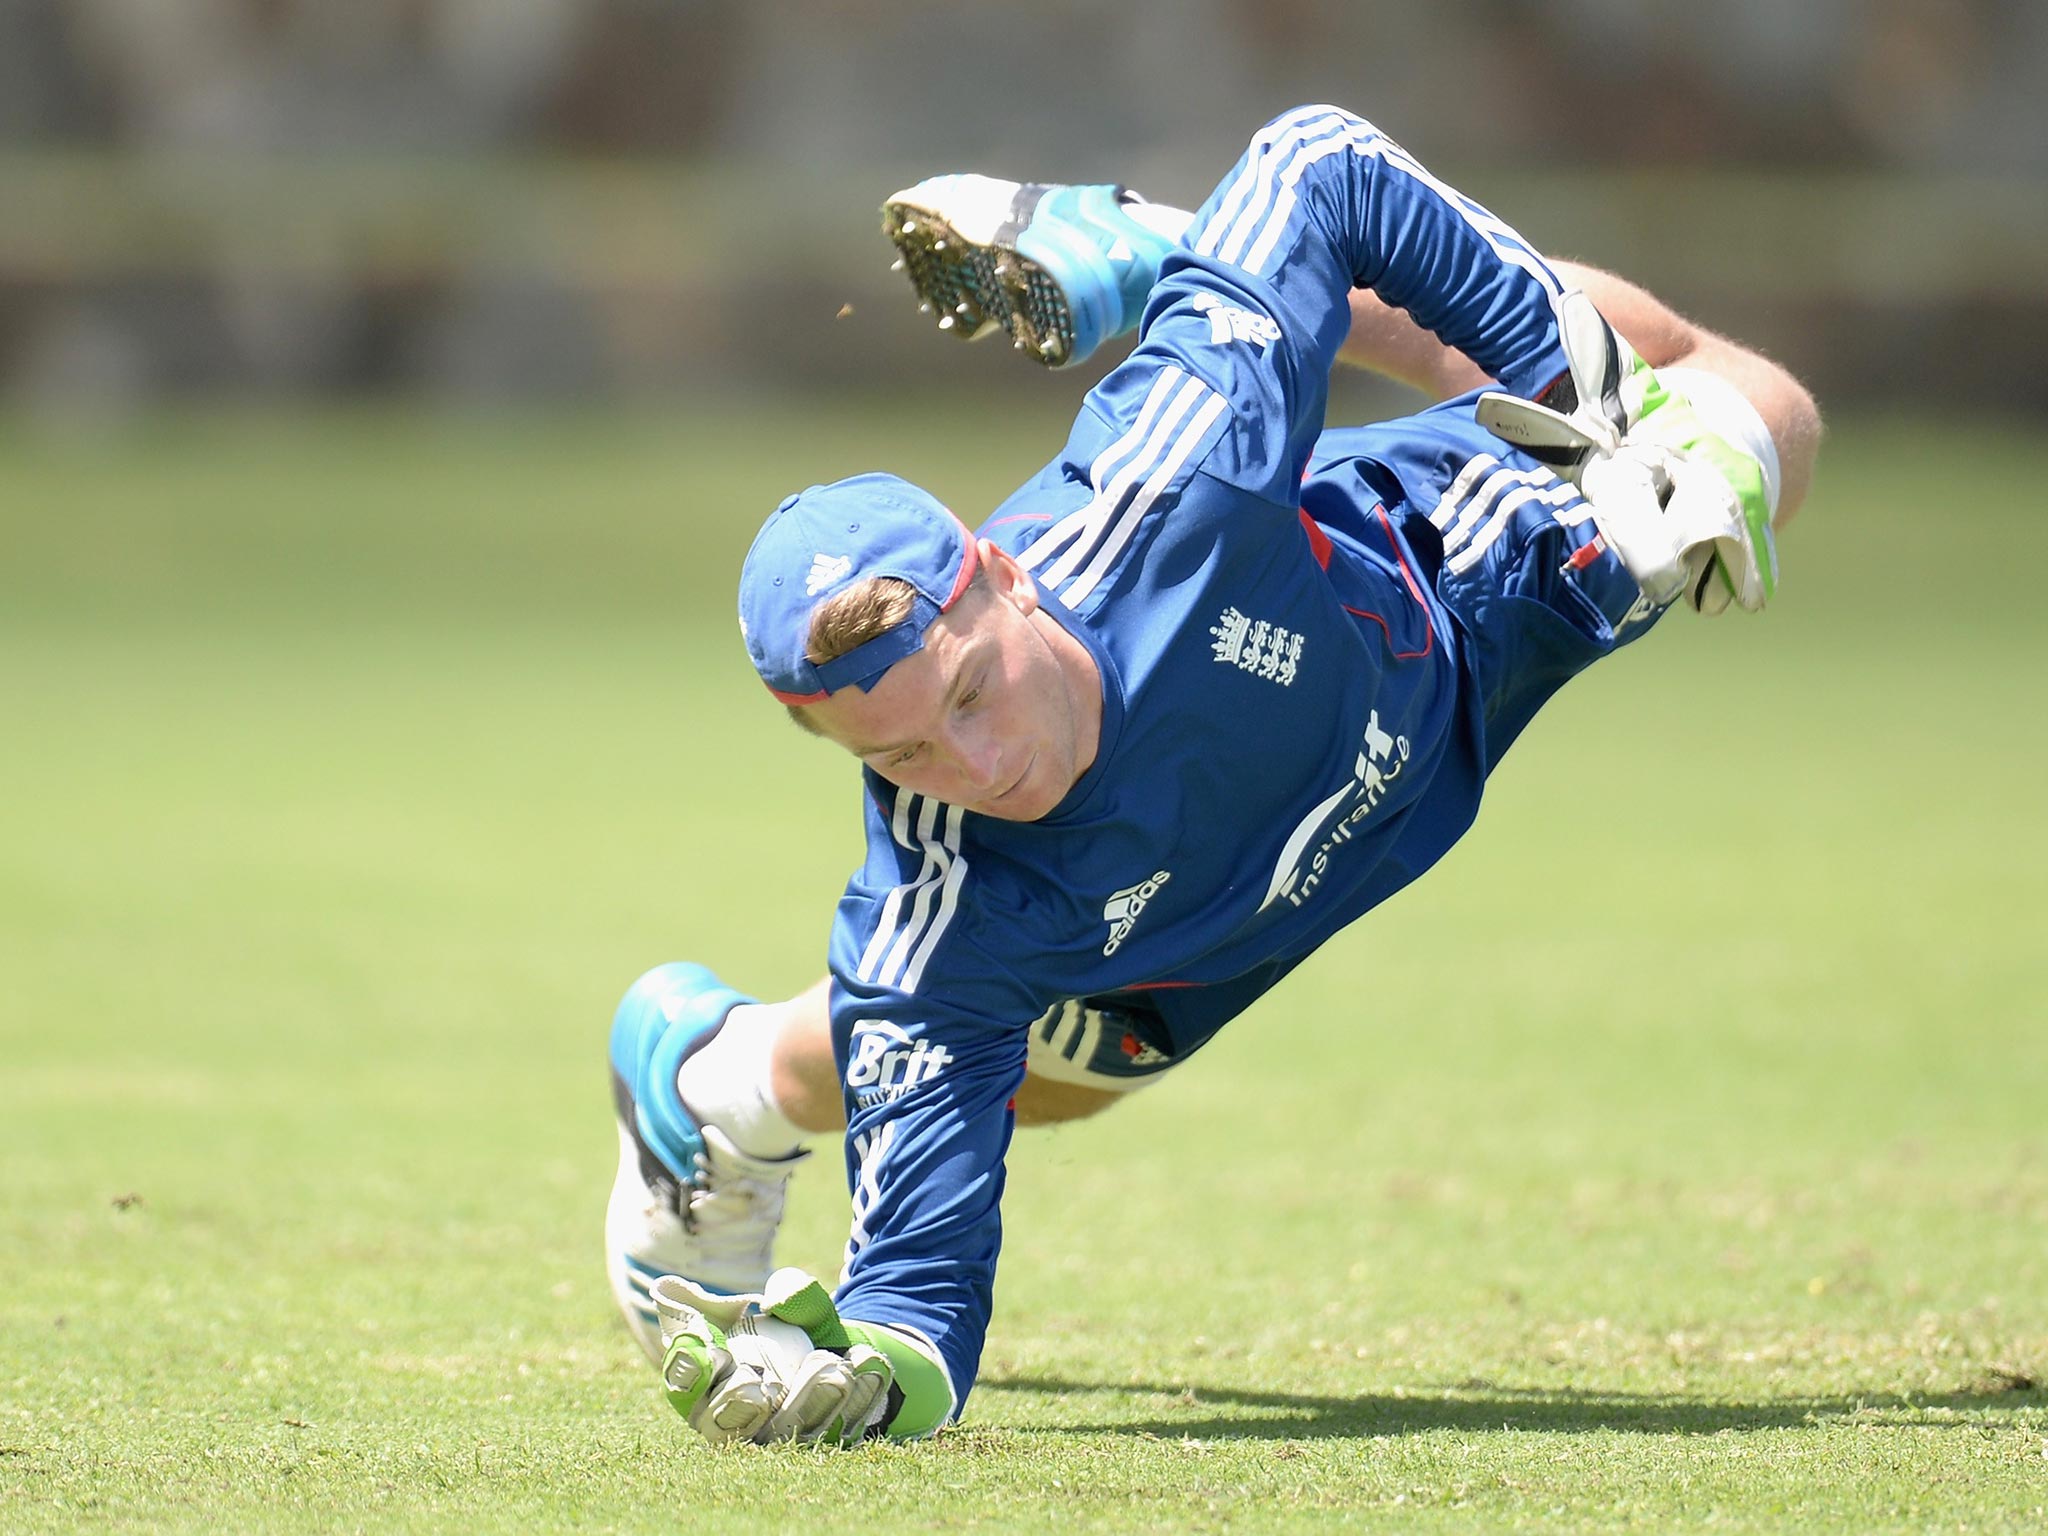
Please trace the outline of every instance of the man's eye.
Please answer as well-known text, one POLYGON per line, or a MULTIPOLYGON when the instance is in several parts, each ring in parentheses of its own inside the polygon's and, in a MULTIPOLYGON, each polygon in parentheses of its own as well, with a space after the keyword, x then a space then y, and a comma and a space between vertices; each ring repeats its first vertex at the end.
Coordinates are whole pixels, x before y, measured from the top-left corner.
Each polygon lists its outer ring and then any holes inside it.
POLYGON ((958 701, 958 706, 964 708, 973 704, 978 698, 981 690, 978 686, 965 692, 958 701))

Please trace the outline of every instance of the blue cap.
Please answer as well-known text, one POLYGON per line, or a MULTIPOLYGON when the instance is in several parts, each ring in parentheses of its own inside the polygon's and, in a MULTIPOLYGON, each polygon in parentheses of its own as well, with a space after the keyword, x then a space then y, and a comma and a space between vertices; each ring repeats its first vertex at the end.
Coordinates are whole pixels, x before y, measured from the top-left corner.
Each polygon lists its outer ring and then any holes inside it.
POLYGON ((927 492, 894 475, 870 473, 805 490, 782 501, 757 535, 742 568, 739 592, 739 621, 754 667, 772 693, 786 704, 810 704, 851 685, 870 690, 892 664, 922 649, 929 625, 958 601, 973 579, 977 564, 975 539, 958 518, 927 492), (805 655, 813 612, 820 603, 859 581, 887 576, 907 582, 916 592, 911 616, 838 658, 814 665, 805 655))

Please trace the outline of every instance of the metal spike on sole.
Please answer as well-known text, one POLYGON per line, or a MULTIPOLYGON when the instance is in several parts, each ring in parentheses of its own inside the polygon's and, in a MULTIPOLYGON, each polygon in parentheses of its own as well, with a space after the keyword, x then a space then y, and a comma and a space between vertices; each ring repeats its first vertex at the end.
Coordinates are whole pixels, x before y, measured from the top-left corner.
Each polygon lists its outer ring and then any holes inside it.
POLYGON ((897 266, 907 274, 920 300, 920 312, 940 314, 939 327, 968 341, 1000 329, 1012 336, 1015 347, 1048 366, 1058 367, 1071 355, 1074 337, 1072 316, 1057 284, 1037 265, 1005 245, 969 242, 928 210, 894 203, 884 206, 883 231, 900 253, 897 266))

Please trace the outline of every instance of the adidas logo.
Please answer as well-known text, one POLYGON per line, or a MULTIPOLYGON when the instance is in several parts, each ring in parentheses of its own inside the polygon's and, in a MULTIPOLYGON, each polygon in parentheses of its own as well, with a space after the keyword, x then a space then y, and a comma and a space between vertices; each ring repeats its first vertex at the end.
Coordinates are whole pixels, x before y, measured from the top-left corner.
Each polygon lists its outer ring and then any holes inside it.
POLYGON ((1148 903, 1171 878, 1169 871, 1161 870, 1148 879, 1113 893, 1103 908, 1103 920, 1110 925, 1110 934, 1102 950, 1104 957, 1114 955, 1128 936, 1148 903))
POLYGON ((806 595, 813 596, 841 580, 852 571, 852 563, 848 555, 830 556, 821 553, 816 555, 810 568, 806 584, 806 595))

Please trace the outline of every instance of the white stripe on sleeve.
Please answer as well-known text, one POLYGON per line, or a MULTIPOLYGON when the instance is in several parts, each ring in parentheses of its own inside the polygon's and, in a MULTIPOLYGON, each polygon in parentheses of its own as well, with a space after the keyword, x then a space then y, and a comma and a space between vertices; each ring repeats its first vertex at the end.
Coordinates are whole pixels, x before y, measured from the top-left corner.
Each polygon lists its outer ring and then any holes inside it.
POLYGON ((1295 188, 1311 165, 1343 150, 1379 160, 1425 188, 1480 235, 1502 261, 1529 274, 1555 301, 1562 296, 1563 284, 1511 227, 1437 178, 1369 123, 1330 108, 1312 108, 1270 126, 1254 143, 1256 148, 1223 201, 1193 243, 1194 251, 1236 264, 1259 276, 1273 258, 1299 199, 1295 188))
POLYGON ((1203 386, 1200 392, 1208 396, 1105 537, 1086 568, 1061 594, 1069 607, 1081 603, 1092 593, 1134 535, 1145 514, 1178 475, 1183 466, 1227 407, 1226 399, 1203 386))
MULTIPOLYGON (((1114 504, 1129 481, 1121 477, 1110 479, 1106 490, 1104 481, 1136 449, 1141 457, 1160 415, 1187 376, 1178 366, 1162 366, 1131 428, 1095 459, 1090 469, 1091 500, 1084 506, 1069 514, 1035 540, 1018 557, 1021 565, 1032 572, 1064 547, 1078 564, 1113 516, 1114 504)), ((1049 587, 1065 579, 1073 567, 1063 561, 1057 575, 1047 572, 1040 580, 1049 587)))
POLYGON ((1148 510, 1165 494, 1229 406, 1226 399, 1201 380, 1172 365, 1162 367, 1133 428, 1096 459, 1089 474, 1095 497, 1032 543, 1018 558, 1028 569, 1035 568, 1041 587, 1072 607, 1092 593, 1131 540, 1148 510), (1143 429, 1143 441, 1133 455, 1130 445, 1143 429), (1119 467, 1105 478, 1107 468, 1120 460, 1119 467), (1057 558, 1045 563, 1056 548, 1057 558))
POLYGON ((933 951, 957 909, 959 895, 969 864, 959 853, 964 816, 962 809, 900 790, 891 827, 902 846, 923 852, 918 878, 893 890, 883 903, 882 916, 855 970, 862 981, 914 993, 933 951), (916 802, 913 831, 911 804, 916 802))

